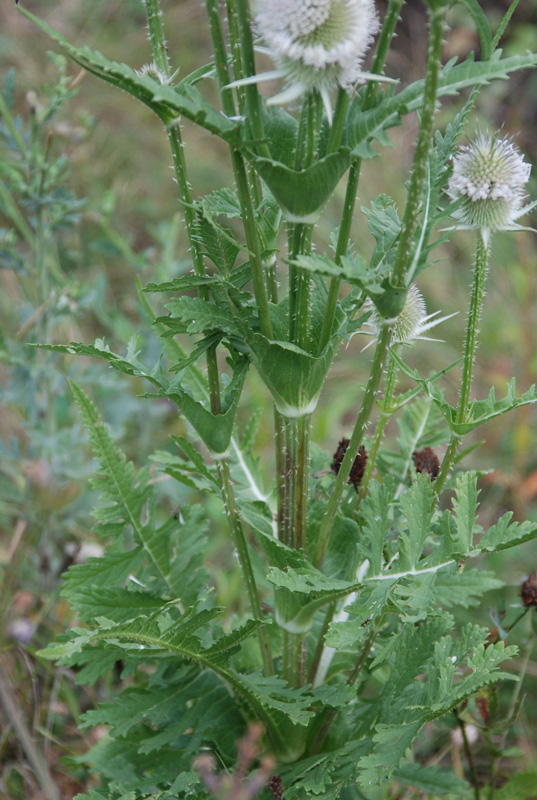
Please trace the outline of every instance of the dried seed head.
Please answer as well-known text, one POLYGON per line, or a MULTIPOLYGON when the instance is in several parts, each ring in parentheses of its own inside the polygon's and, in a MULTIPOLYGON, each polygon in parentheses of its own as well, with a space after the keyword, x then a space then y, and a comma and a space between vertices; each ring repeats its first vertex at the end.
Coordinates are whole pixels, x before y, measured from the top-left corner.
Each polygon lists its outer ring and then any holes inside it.
POLYGON ((368 458, 368 455, 364 446, 360 445, 359 451, 354 461, 349 477, 348 482, 353 484, 357 492, 358 490, 364 474, 368 458))
POLYGON ((438 456, 436 454, 429 446, 416 451, 412 454, 412 459, 417 472, 420 473, 429 473, 431 480, 434 480, 438 475, 440 467, 438 456))
POLYGON ((461 147, 453 160, 453 172, 448 183, 448 193, 453 201, 460 201, 460 205, 452 215, 466 228, 479 229, 491 232, 512 229, 514 221, 521 215, 520 210, 525 197, 525 186, 529 179, 531 168, 509 139, 493 138, 481 132, 470 145, 461 147))
POLYGON ((276 800, 284 800, 283 795, 284 788, 282 780, 281 775, 277 774, 270 777, 267 785, 269 790, 275 799, 276 800))
MULTIPOLYGON (((363 477, 368 457, 365 447, 360 445, 358 453, 351 468, 348 480, 349 485, 352 483, 357 491, 363 477)), ((337 475, 346 452, 349 445, 349 439, 343 438, 339 443, 332 462, 331 467, 332 472, 337 475)))
POLYGON ((350 440, 344 437, 339 443, 336 452, 334 453, 333 460, 331 466, 331 470, 337 475, 342 462, 349 444, 350 440))
POLYGON ((524 607, 537 606, 537 573, 533 571, 522 584, 521 589, 521 596, 524 607))

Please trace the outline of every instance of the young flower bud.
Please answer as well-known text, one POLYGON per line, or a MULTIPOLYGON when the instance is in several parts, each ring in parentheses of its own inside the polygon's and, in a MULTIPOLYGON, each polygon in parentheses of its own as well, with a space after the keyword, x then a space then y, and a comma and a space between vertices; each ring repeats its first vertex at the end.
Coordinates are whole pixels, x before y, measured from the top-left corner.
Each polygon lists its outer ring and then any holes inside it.
POLYGON ((524 188, 529 179, 531 167, 508 139, 493 138, 481 133, 470 145, 462 147, 453 160, 453 172, 448 183, 448 193, 452 200, 460 204, 452 215, 462 223, 459 227, 484 231, 487 235, 495 231, 518 229, 514 223, 527 209, 520 210, 526 194, 524 188))
POLYGON ((437 319, 438 311, 430 315, 426 314, 425 302, 417 286, 412 285, 408 291, 404 307, 400 314, 393 319, 386 319, 382 316, 369 298, 364 305, 364 311, 371 311, 370 318, 364 323, 370 330, 366 332, 378 339, 383 325, 390 325, 392 329, 391 344, 409 344, 417 339, 425 339, 431 341, 439 341, 422 335, 431 328, 450 318, 453 314, 437 319))

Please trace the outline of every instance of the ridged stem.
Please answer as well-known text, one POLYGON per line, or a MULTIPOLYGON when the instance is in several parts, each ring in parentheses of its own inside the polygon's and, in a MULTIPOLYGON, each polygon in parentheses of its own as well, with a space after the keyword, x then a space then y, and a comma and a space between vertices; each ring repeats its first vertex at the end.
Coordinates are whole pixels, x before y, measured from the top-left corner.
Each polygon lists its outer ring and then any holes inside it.
MULTIPOLYGON (((480 230, 477 234, 472 292, 465 337, 464 357, 459 398, 455 419, 456 423, 460 424, 466 421, 468 414, 474 361, 478 345, 479 324, 482 311, 487 270, 489 250, 488 243, 484 239, 483 234, 480 230)), ((461 438, 460 434, 452 433, 450 441, 438 476, 435 482, 435 493, 439 494, 443 487, 456 458, 461 438)))
MULTIPOLYGON (((235 500, 228 459, 223 459, 217 463, 217 469, 226 511, 243 578, 245 582, 252 613, 255 619, 262 620, 262 614, 258 591, 248 551, 247 543, 235 500)), ((266 627, 263 625, 258 628, 258 634, 264 671, 265 675, 272 675, 274 671, 266 627)))
MULTIPOLYGON (((239 560, 242 574, 246 584, 252 613, 256 619, 262 619, 259 597, 251 564, 243 528, 237 511, 227 459, 222 459, 216 465, 226 514, 239 560)), ((167 131, 173 159, 174 169, 185 218, 185 223, 191 251, 194 270, 197 275, 204 276, 206 271, 202 250, 196 234, 196 221, 179 123, 175 122, 167 131)), ((170 69, 163 31, 161 10, 159 0, 146 0, 148 24, 154 60, 158 69, 165 77, 169 77, 170 69)), ((207 351, 207 365, 211 410, 214 415, 221 413, 220 389, 215 347, 207 351)), ((265 626, 260 626, 258 633, 262 660, 265 674, 269 675, 273 673, 272 659, 270 654, 268 638, 265 626)), ((208 287, 200 287, 199 294, 202 299, 208 299, 208 287)))
MULTIPOLYGON (((337 717, 338 709, 331 709, 325 713, 323 722, 310 750, 310 755, 314 755, 319 752, 333 723, 337 717)), ((355 665, 347 680, 347 685, 354 685, 366 661, 371 649, 374 640, 379 630, 374 629, 367 639, 359 655, 355 665)))
MULTIPOLYGON (((244 75, 239 77, 249 77, 256 74, 255 61, 252 34, 249 0, 236 0, 234 7, 237 15, 241 46, 242 60, 244 75)), ((265 138, 262 114, 262 101, 256 84, 248 84, 244 87, 248 114, 248 119, 256 145, 257 153, 266 158, 270 158, 270 150, 265 138)))
MULTIPOLYGON (((235 148, 230 147, 231 160, 241 208, 243 225, 249 254, 256 301, 258 309, 261 333, 271 339, 272 333, 268 303, 267 291, 261 254, 261 249, 255 221, 255 213, 252 198, 252 192, 243 158, 235 148)), ((207 0, 206 4, 212 41, 215 55, 215 63, 223 110, 226 115, 231 116, 236 112, 232 94, 225 88, 230 81, 225 45, 218 2, 214 0, 207 0)))
POLYGON ((391 336, 391 328, 386 325, 382 327, 376 347, 372 365, 361 406, 349 444, 335 481, 320 528, 315 563, 318 567, 322 564, 335 517, 353 464, 363 439, 364 432, 369 420, 374 401, 380 382, 383 368, 391 336))
MULTIPOLYGON (((336 247, 335 260, 336 264, 341 264, 341 259, 347 252, 360 174, 362 159, 355 159, 350 166, 347 183, 343 208, 343 213, 336 247)), ((377 47, 371 70, 375 74, 380 74, 383 69, 399 16, 400 10, 404 0, 390 0, 378 41, 377 47)), ((339 278, 331 278, 327 301, 327 305, 317 349, 317 354, 321 353, 329 341, 332 332, 341 282, 339 278)), ((344 99, 338 95, 332 130, 328 145, 327 152, 337 149, 341 140, 339 130, 342 118, 345 123, 348 102, 344 105, 344 99)), ((366 111, 372 106, 378 82, 370 81, 367 86, 361 110, 366 111)))
POLYGON ((445 9, 433 10, 429 9, 429 40, 428 44, 424 93, 420 124, 409 189, 391 282, 395 287, 405 286, 405 278, 414 236, 419 218, 419 210, 428 161, 441 63, 441 56, 443 40, 445 9))
POLYGON ((376 427, 363 476, 361 481, 358 495, 357 508, 359 508, 363 500, 367 494, 369 484, 374 472, 378 455, 383 438, 385 429, 392 412, 391 409, 393 401, 397 379, 398 367, 394 358, 388 355, 388 362, 384 394, 379 418, 376 427))

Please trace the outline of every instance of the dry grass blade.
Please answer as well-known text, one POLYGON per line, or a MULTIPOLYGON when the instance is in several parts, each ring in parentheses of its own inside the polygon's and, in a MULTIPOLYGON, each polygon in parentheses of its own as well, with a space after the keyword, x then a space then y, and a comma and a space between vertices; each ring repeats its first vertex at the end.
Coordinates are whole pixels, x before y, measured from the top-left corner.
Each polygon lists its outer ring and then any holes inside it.
POLYGON ((25 721, 15 703, 12 690, 1 671, 0 673, 0 700, 30 764, 40 785, 46 800, 61 800, 61 795, 50 774, 45 760, 32 738, 25 721))

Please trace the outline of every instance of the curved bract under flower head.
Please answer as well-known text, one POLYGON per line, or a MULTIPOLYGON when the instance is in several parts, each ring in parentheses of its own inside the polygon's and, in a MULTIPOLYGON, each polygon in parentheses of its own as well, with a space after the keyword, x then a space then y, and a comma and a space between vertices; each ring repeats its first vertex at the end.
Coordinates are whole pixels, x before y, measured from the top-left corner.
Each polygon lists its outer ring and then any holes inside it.
POLYGON ((339 86, 347 87, 357 82, 361 76, 361 63, 379 24, 373 0, 259 0, 257 8, 256 27, 289 84, 287 89, 270 100, 274 102, 289 102, 305 92, 316 90, 325 98, 328 92, 339 86))
POLYGON ((525 196, 525 186, 529 179, 531 168, 509 139, 494 138, 480 133, 474 142, 461 148, 453 160, 453 172, 448 183, 448 192, 452 200, 459 202, 459 206, 452 215, 463 223, 460 227, 483 230, 488 232, 517 229, 514 223, 527 209, 521 209, 525 196))

